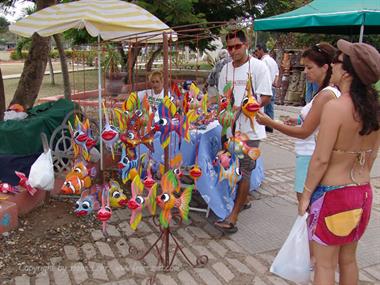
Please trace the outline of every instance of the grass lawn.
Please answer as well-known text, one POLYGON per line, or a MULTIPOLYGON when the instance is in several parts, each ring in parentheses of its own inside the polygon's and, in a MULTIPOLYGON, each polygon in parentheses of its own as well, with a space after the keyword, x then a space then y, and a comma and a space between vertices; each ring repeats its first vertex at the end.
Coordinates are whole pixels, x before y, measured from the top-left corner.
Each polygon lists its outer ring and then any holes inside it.
MULTIPOLYGON (((98 79, 97 70, 92 70, 88 71, 78 71, 74 73, 70 72, 70 78, 71 88, 79 91, 88 90, 92 90, 97 89, 98 79)), ((55 74, 55 85, 50 85, 50 75, 45 75, 38 97, 39 98, 47 97, 57 95, 63 95, 63 83, 62 74, 55 74)), ((18 84, 19 79, 4 79, 4 85, 6 101, 6 106, 8 106, 14 94, 18 84)))
MULTIPOLYGON (((9 63, 5 62, 1 62, 0 66, 2 73, 3 76, 12 75, 21 74, 23 69, 24 63, 22 62, 13 62, 9 63)), ((53 62, 53 67, 54 71, 57 71, 61 69, 60 64, 59 62, 53 62)), ((46 71, 49 71, 49 69, 47 65, 46 71)))

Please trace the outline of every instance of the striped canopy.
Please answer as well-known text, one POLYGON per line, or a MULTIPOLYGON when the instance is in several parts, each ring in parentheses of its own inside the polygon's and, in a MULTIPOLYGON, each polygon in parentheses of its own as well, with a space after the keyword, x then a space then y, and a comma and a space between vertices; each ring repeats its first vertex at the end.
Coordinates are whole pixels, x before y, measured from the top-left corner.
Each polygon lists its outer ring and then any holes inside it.
POLYGON ((174 41, 176 37, 175 33, 164 23, 156 17, 144 9, 134 4, 117 0, 83 0, 51 6, 30 15, 18 21, 10 26, 10 31, 24 37, 31 37, 35 32, 44 37, 63 32, 72 28, 80 29, 85 28, 91 36, 95 37, 99 35, 104 40, 125 40, 132 41, 137 40, 153 42, 157 42, 162 40, 162 31, 172 33, 174 41))

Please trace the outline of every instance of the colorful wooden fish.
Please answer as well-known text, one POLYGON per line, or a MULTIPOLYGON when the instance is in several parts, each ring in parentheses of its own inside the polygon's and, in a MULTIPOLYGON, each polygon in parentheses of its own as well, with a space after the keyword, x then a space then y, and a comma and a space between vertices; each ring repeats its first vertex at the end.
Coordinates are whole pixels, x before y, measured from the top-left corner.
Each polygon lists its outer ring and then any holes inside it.
POLYGON ((112 210, 109 204, 109 190, 108 185, 104 185, 106 186, 103 186, 101 202, 101 207, 98 211, 96 217, 98 220, 102 222, 102 230, 104 235, 108 234, 107 233, 106 229, 107 221, 111 218, 112 214, 112 210))
POLYGON ((189 172, 190 176, 196 181, 198 179, 202 176, 202 171, 200 167, 196 164, 192 166, 189 172))
POLYGON ((149 131, 149 132, 142 136, 140 136, 139 132, 133 129, 129 129, 126 133, 121 134, 120 139, 124 144, 127 148, 136 148, 138 145, 143 144, 147 147, 149 151, 154 152, 153 142, 154 140, 154 130, 149 131))
POLYGON ((162 192, 156 199, 157 204, 162 210, 159 217, 160 223, 164 228, 168 227, 172 218, 171 211, 174 207, 178 209, 183 220, 188 221, 189 204, 192 196, 193 186, 190 186, 185 189, 181 195, 180 198, 176 198, 173 193, 175 189, 175 178, 174 174, 170 173, 170 174, 165 173, 161 180, 161 186, 162 192))
POLYGON ((221 126, 222 126, 222 130, 221 134, 222 136, 226 135, 227 129, 232 126, 232 123, 233 125, 235 115, 234 115, 232 107, 229 105, 227 108, 220 112, 218 116, 218 120, 221 126))
POLYGON ((256 114, 260 109, 260 105, 252 93, 252 79, 250 74, 248 78, 246 85, 245 96, 242 101, 241 107, 243 114, 249 118, 250 120, 251 126, 254 131, 254 119, 256 115, 256 114))
POLYGON ((228 151, 224 150, 223 150, 218 152, 216 157, 214 161, 213 160, 213 165, 215 166, 218 164, 227 169, 230 167, 231 157, 231 155, 228 151))
POLYGON ((204 94, 204 95, 190 98, 189 103, 189 109, 198 109, 203 110, 199 112, 203 112, 205 114, 207 113, 208 101, 208 93, 204 94))
POLYGON ((143 180, 144 187, 148 190, 152 189, 150 188, 157 182, 153 179, 151 171, 152 167, 151 163, 149 160, 147 170, 147 174, 146 176, 143 180))
POLYGON ((229 106, 232 107, 233 88, 232 82, 227 82, 227 83, 224 87, 223 91, 223 95, 219 96, 218 103, 218 111, 219 113, 228 108, 229 106))
POLYGON ((129 180, 133 180, 137 173, 137 169, 141 161, 145 160, 146 156, 146 154, 142 154, 139 159, 130 160, 127 156, 125 147, 122 147, 122 150, 121 159, 118 164, 118 167, 121 173, 121 177, 124 184, 125 183, 129 180))
POLYGON ((77 158, 81 154, 84 160, 89 161, 90 157, 89 151, 96 145, 96 140, 92 137, 90 125, 88 118, 82 123, 76 115, 75 120, 75 125, 74 123, 75 128, 74 129, 69 121, 68 124, 69 130, 72 138, 72 142, 74 150, 74 157, 77 158))
POLYGON ((78 161, 80 162, 75 163, 71 171, 66 175, 66 179, 61 188, 61 193, 68 195, 76 195, 81 194, 82 190, 85 189, 90 188, 92 184, 92 180, 91 177, 96 177, 96 168, 94 167, 88 169, 84 162, 78 161))
POLYGON ((0 193, 9 194, 7 193, 14 194, 21 192, 15 187, 8 183, 6 183, 0 182, 0 193))
POLYGON ((132 92, 129 96, 127 100, 123 103, 122 107, 123 113, 128 112, 128 122, 127 120, 128 129, 140 130, 142 126, 146 126, 148 123, 150 118, 151 110, 149 102, 146 95, 141 102, 136 92, 132 92))
POLYGON ((87 189, 83 191, 82 192, 79 200, 76 201, 74 213, 77 216, 87 216, 93 212, 94 211, 96 211, 100 209, 100 201, 102 192, 100 186, 96 185, 91 188, 91 190, 87 189))
POLYGON ((250 139, 248 137, 247 135, 237 131, 234 136, 230 137, 226 143, 226 147, 230 152, 234 154, 240 158, 243 158, 245 154, 246 155, 249 156, 252 160, 256 160, 260 155, 261 153, 259 148, 255 147, 251 147, 247 145, 246 141, 250 139))
POLYGON ((32 196, 37 192, 37 191, 38 190, 31 186, 28 180, 28 179, 25 174, 21 172, 15 171, 15 173, 20 179, 19 184, 17 184, 27 190, 28 193, 32 196))
POLYGON ((159 168, 161 175, 165 176, 163 175, 173 174, 176 179, 176 182, 174 182, 175 192, 177 193, 180 191, 181 187, 181 177, 183 176, 183 172, 181 171, 182 159, 182 153, 178 153, 170 160, 169 165, 170 169, 164 174, 164 165, 162 164, 160 164, 159 168))
POLYGON ((189 126, 189 122, 186 117, 186 115, 182 116, 172 117, 171 113, 167 107, 161 102, 158 107, 159 116, 159 120, 155 127, 156 131, 161 131, 160 140, 161 144, 163 148, 167 147, 170 141, 170 134, 173 130, 178 134, 179 138, 185 138, 185 140, 189 142, 190 140, 189 126))
POLYGON ((220 167, 219 178, 219 182, 220 182, 226 179, 233 193, 235 191, 235 187, 237 183, 241 180, 242 176, 239 166, 239 159, 236 157, 232 157, 233 161, 230 167, 226 170, 222 166, 220 167))
POLYGON ((123 190, 118 182, 114 180, 110 180, 109 183, 110 189, 109 187, 110 199, 110 206, 113 208, 123 208, 127 206, 128 200, 123 190))
POLYGON ((114 125, 110 124, 110 120, 104 104, 103 102, 103 107, 105 118, 105 124, 101 134, 101 137, 104 143, 107 147, 107 148, 111 150, 112 158, 113 160, 114 158, 114 154, 115 144, 119 138, 119 131, 114 125))

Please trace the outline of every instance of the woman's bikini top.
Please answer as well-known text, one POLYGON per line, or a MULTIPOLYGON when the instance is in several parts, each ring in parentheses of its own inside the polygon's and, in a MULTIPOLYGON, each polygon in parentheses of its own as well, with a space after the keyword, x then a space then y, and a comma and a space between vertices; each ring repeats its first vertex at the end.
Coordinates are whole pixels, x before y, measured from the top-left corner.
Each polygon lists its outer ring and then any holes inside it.
POLYGON ((357 151, 352 151, 336 149, 333 149, 333 152, 347 154, 351 154, 356 155, 356 160, 353 164, 350 173, 350 177, 353 183, 357 185, 359 185, 361 184, 357 182, 354 176, 354 168, 357 162, 359 163, 360 167, 362 167, 365 165, 366 161, 366 155, 367 153, 371 153, 373 151, 372 149, 357 151))

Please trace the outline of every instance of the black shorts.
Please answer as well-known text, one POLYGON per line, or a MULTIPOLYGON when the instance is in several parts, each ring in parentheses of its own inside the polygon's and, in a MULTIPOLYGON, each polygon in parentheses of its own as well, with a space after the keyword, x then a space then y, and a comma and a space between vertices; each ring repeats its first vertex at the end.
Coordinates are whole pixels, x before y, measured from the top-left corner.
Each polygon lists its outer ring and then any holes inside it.
MULTIPOLYGON (((239 160, 240 166, 240 170, 242 174, 242 178, 250 180, 250 177, 253 170, 255 169, 256 165, 256 160, 252 160, 249 156, 245 155, 244 156, 244 157, 240 159, 239 160)), ((249 140, 245 142, 247 143, 247 145, 251 147, 259 147, 260 140, 249 140)))

